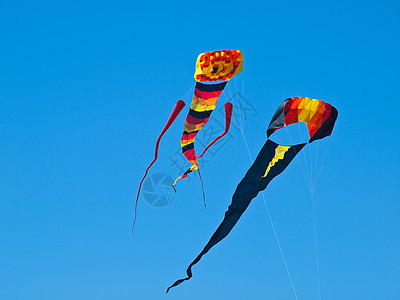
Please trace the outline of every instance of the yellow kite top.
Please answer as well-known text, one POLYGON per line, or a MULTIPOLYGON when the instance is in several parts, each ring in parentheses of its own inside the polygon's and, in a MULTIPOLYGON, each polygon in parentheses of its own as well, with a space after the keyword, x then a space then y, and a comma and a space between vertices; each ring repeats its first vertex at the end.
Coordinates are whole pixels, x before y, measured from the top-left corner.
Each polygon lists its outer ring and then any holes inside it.
POLYGON ((220 51, 205 52, 199 55, 197 59, 196 66, 196 70, 194 75, 195 81, 228 81, 234 76, 242 71, 243 71, 243 53, 238 50, 224 50, 220 51))

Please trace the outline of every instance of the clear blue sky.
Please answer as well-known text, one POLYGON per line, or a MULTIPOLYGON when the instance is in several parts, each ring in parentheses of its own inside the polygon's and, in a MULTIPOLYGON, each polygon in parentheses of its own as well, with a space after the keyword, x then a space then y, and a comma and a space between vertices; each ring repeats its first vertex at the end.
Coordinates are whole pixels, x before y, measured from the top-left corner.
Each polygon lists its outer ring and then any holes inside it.
MULTIPOLYGON (((197 176, 177 184, 178 192, 172 204, 162 208, 153 208, 141 196, 135 237, 130 239, 135 194, 146 167, 153 157, 155 141, 176 101, 194 86, 193 72, 197 55, 202 52, 221 49, 241 49, 244 54, 244 71, 228 84, 231 93, 239 90, 258 112, 246 118, 243 127, 252 157, 256 155, 265 141, 268 122, 279 103, 288 97, 303 96, 324 100, 339 108, 339 117, 332 137, 321 142, 321 149, 329 144, 315 196, 320 278, 322 299, 400 299, 400 239, 400 184, 399 76, 400 28, 398 1, 289 1, 172 2, 91 1, 3 1, 0 6, 1 45, 0 52, 0 299, 295 299, 261 196, 256 198, 229 236, 209 252, 193 270, 195 276, 165 296, 166 287, 185 275, 186 267, 204 246, 222 219, 236 186, 251 164, 240 132, 232 127, 230 141, 214 156, 209 154, 202 170, 208 205, 203 211, 200 185, 197 176)), ((265 195, 299 299, 318 299, 311 199, 299 164, 295 160, 285 172, 270 184, 265 195)), ((179 172, 170 162, 176 155, 188 105, 162 140, 159 160, 149 174, 160 172, 175 178, 179 172)), ((230 94, 228 89, 218 104, 219 110, 230 94)), ((223 116, 215 111, 215 121, 223 121, 223 116)), ((190 104, 190 93, 184 100, 190 104)))

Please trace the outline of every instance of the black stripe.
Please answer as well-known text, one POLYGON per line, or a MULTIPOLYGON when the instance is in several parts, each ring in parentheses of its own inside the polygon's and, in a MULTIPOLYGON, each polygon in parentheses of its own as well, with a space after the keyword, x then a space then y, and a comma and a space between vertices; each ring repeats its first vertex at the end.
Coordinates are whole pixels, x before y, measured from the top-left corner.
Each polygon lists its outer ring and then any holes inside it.
POLYGON ((190 133, 186 131, 183 132, 183 135, 187 135, 195 133, 199 132, 197 131, 199 130, 195 130, 191 132, 190 133))
POLYGON ((202 119, 209 118, 209 117, 211 114, 213 110, 205 111, 201 111, 201 112, 193 110, 194 109, 190 109, 189 114, 190 115, 193 117, 197 118, 198 119, 202 119))
POLYGON ((194 149, 194 144, 193 142, 189 144, 184 146, 183 148, 182 146, 182 153, 183 153, 189 150, 194 149))
POLYGON ((190 168, 183 174, 186 175, 190 173, 193 172, 190 168))
POLYGON ((226 82, 219 83, 213 84, 205 84, 198 82, 197 82, 195 88, 203 92, 213 92, 222 91, 226 85, 228 83, 226 82))
POLYGON ((285 111, 284 110, 287 103, 291 100, 293 100, 291 98, 287 98, 279 105, 272 118, 268 127, 267 132, 268 139, 271 135, 273 133, 279 128, 285 126, 285 116, 287 112, 285 111))

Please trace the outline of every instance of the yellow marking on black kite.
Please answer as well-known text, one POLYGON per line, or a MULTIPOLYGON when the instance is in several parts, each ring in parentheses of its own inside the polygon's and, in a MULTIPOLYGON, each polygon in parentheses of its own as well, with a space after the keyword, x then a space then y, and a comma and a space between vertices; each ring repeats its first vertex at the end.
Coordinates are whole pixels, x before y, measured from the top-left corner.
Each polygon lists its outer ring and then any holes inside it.
POLYGON ((275 164, 277 162, 281 159, 283 159, 286 152, 289 150, 290 146, 286 146, 278 145, 276 149, 275 150, 275 155, 271 161, 270 162, 266 170, 264 175, 260 178, 262 178, 266 177, 270 170, 275 164))

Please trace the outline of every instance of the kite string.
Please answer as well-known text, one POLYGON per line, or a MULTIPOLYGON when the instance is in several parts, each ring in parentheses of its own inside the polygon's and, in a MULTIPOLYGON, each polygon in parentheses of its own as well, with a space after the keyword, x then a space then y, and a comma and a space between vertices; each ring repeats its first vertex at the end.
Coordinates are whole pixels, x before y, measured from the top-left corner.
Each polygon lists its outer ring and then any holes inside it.
POLYGON ((316 174, 315 182, 315 186, 317 186, 319 180, 323 167, 326 155, 328 151, 329 148, 330 150, 330 146, 332 142, 332 137, 327 137, 325 138, 329 140, 328 141, 326 147, 324 152, 323 150, 323 155, 321 163, 319 167, 319 170, 316 170, 317 176, 316 174))
MULTIPOLYGON (((234 102, 237 107, 236 109, 235 107, 235 117, 237 121, 239 118, 236 116, 240 116, 238 114, 238 110, 240 107, 240 103, 238 103, 238 106, 236 102, 238 102, 237 98, 237 96, 236 77, 233 77, 233 78, 235 85, 235 93, 233 94, 230 88, 230 86, 231 85, 227 84, 229 93, 230 95, 229 99, 225 93, 222 93, 222 94, 225 99, 225 103, 229 102, 229 100, 230 100, 234 102)), ((240 124, 241 122, 241 118, 240 118, 239 123, 240 124)), ((226 87, 224 91, 227 91, 226 87)), ((240 127, 240 125, 238 126, 240 127)))
POLYGON ((312 148, 311 144, 309 148, 310 160, 310 182, 312 189, 312 194, 314 193, 315 187, 313 183, 314 182, 313 177, 313 170, 312 153, 312 148))
MULTIPOLYGON (((316 148, 315 165, 314 163, 315 171, 317 172, 318 168, 318 162, 319 148, 320 140, 318 140, 316 141, 317 145, 316 148)), ((314 184, 313 182, 315 189, 314 187, 314 192, 316 187, 317 182, 317 178, 315 178, 319 175, 317 174, 319 173, 316 173, 314 179, 314 184)))
MULTIPOLYGON (((316 263, 317 281, 318 295, 318 299, 321 300, 320 274, 319 268, 318 247, 317 237, 316 222, 315 206, 314 193, 319 180, 325 158, 326 157, 327 149, 324 152, 323 158, 318 170, 316 167, 317 165, 317 161, 318 157, 316 158, 315 167, 316 168, 314 176, 312 176, 312 164, 311 143, 310 146, 310 169, 311 177, 307 178, 303 169, 302 165, 298 159, 299 163, 302 170, 303 175, 308 186, 311 197, 312 203, 313 224, 314 234, 315 258, 316 263)), ((317 142, 317 156, 319 155, 319 139, 317 142)), ((307 171, 308 176, 307 162, 306 155, 304 155, 305 163, 307 171)), ((293 145, 291 137, 288 130, 286 126, 285 126, 290 140, 293 145)), ((328 146, 332 140, 329 138, 328 146)), ((299 128, 300 137, 301 136, 301 132, 299 128)), ((301 138, 303 141, 302 137, 301 138)))
MULTIPOLYGON (((265 207, 271 224, 274 234, 276 240, 285 266, 291 285, 292 288, 296 298, 298 300, 298 298, 289 269, 287 265, 283 250, 282 249, 274 224, 267 205, 263 191, 261 191, 261 195, 262 195, 265 207)), ((248 153, 251 163, 253 163, 253 160, 250 152, 249 149, 247 141, 245 137, 243 129, 241 129, 241 131, 248 153)))
MULTIPOLYGON (((243 130, 244 126, 245 114, 244 106, 245 102, 244 91, 244 79, 242 82, 242 104, 243 108, 241 117, 241 121, 240 125, 241 124, 240 128, 243 130)), ((239 99, 238 102, 240 101, 239 99)), ((236 85, 236 82, 235 83, 236 85)))
POLYGON ((184 95, 184 96, 179 99, 184 99, 182 100, 186 101, 189 94, 193 89, 195 87, 192 86, 184 95))
POLYGON ((315 251, 316 267, 317 275, 318 293, 318 299, 321 300, 320 278, 319 272, 319 268, 318 249, 317 237, 316 226, 316 221, 315 206, 314 195, 312 195, 312 206, 314 230, 314 239, 315 251))
POLYGON ((289 271, 286 261, 284 257, 284 254, 278 238, 276 230, 273 222, 267 205, 266 202, 263 191, 261 191, 261 192, 268 216, 277 242, 286 270, 289 276, 290 282, 294 293, 297 300, 298 300, 298 297, 289 271))
MULTIPOLYGON (((308 168, 306 152, 308 150, 304 149, 306 150, 302 151, 302 154, 304 158, 305 164, 305 166, 307 177, 306 181, 308 182, 308 187, 311 194, 312 187, 311 178, 313 176, 310 176, 311 170, 311 165, 310 168, 310 173, 308 169, 308 168)), ((301 132, 300 126, 298 126, 299 132, 300 140, 303 141, 302 133, 301 132)), ((286 126, 285 127, 288 133, 292 144, 294 144, 293 143, 290 136, 289 132, 286 126)))
POLYGON ((244 122, 244 100, 244 81, 242 81, 242 105, 238 96, 239 93, 237 87, 236 81, 236 77, 234 77, 235 91, 236 89, 235 95, 236 95, 235 99, 238 104, 238 109, 239 113, 237 118, 239 125, 238 123, 238 127, 241 129, 239 130, 243 130, 244 122), (242 107, 241 114, 240 111, 240 107, 242 107))
MULTIPOLYGON (((318 247, 317 240, 316 224, 315 203, 314 198, 314 194, 315 188, 313 192, 312 195, 312 207, 313 211, 314 231, 314 240, 315 246, 316 266, 317 272, 318 290, 318 294, 319 300, 321 300, 320 276, 319 271, 318 247)), ((315 187, 317 186, 323 166, 327 152, 331 143, 331 137, 328 137, 329 141, 326 149, 324 152, 320 167, 320 170, 316 169, 315 187)), ((318 139, 317 149, 317 153, 318 155, 319 147, 319 141, 318 139)))
MULTIPOLYGON (((306 182, 308 188, 311 194, 311 188, 309 183, 308 180, 307 176, 306 176, 302 165, 299 158, 298 160, 297 158, 297 160, 299 164, 303 175, 306 182)), ((285 128, 289 137, 291 144, 294 144, 292 140, 291 136, 288 129, 287 130, 287 126, 285 126, 285 128)))
POLYGON ((204 208, 206 208, 206 206, 205 193, 202 179, 200 171, 200 169, 197 169, 198 171, 199 176, 201 184, 203 196, 203 200, 204 208))

